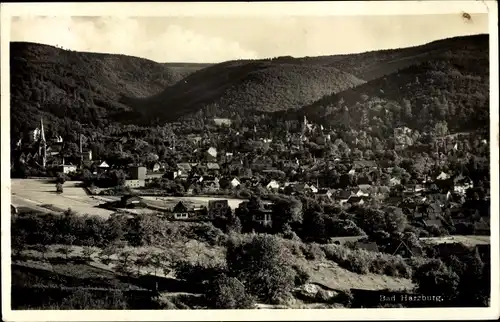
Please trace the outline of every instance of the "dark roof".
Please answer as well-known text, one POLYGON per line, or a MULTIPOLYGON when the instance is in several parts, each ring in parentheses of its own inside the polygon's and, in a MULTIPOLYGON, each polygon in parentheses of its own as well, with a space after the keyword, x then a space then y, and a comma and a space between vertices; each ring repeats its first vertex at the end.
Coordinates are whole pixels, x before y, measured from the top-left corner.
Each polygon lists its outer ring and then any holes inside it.
POLYGON ((349 203, 358 203, 363 199, 360 197, 356 196, 352 196, 346 201, 349 203))
POLYGON ((207 168, 211 170, 219 170, 220 168, 219 164, 217 163, 207 163, 207 168))
POLYGON ((349 199, 349 198, 351 195, 352 194, 348 191, 344 190, 341 190, 337 192, 336 197, 339 199, 349 199))
POLYGON ((358 248, 363 249, 374 252, 378 252, 379 251, 378 246, 375 242, 358 242, 357 245, 358 248))
POLYGON ((178 163, 177 166, 178 169, 186 171, 191 171, 191 167, 192 168, 190 164, 188 163, 178 163))
POLYGON ((481 220, 474 223, 474 229, 477 230, 490 230, 490 227, 488 223, 484 221, 481 220))
POLYGON ((323 188, 318 190, 318 195, 332 193, 330 189, 325 189, 323 188))
POLYGON ((334 243, 338 242, 341 244, 345 243, 346 242, 359 242, 359 241, 367 238, 367 236, 365 235, 362 235, 358 236, 351 236, 337 237, 333 237, 329 238, 330 243, 334 243))
POLYGON ((184 204, 182 201, 179 201, 173 209, 173 212, 183 212, 188 211, 188 209, 184 204))
POLYGON ((440 219, 429 219, 424 221, 427 227, 428 226, 435 225, 439 227, 443 226, 442 225, 442 223, 440 219))
POLYGON ((368 160, 359 160, 353 162, 353 167, 356 169, 371 167, 377 167, 377 166, 376 162, 368 160))

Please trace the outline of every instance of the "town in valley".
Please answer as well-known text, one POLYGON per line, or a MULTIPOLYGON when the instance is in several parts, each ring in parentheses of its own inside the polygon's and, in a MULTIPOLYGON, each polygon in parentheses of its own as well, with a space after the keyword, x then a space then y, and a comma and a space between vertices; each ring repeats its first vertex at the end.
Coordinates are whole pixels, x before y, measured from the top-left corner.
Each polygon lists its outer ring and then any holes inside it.
POLYGON ((354 54, 296 58, 285 56, 266 59, 234 60, 214 64, 161 63, 130 56, 84 52, 29 42, 11 42, 11 201, 12 309, 192 309, 414 307, 486 307, 490 305, 490 233, 489 40, 487 33, 436 40, 419 46, 354 54))

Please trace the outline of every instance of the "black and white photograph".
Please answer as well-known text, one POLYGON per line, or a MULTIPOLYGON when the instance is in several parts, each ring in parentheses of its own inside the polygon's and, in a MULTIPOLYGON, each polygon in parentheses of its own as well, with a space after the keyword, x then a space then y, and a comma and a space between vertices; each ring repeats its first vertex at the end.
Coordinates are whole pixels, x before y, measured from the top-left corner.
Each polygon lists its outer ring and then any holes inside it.
POLYGON ((237 320, 320 317, 336 320, 341 313, 356 319, 373 319, 387 311, 402 319, 436 308, 465 318, 467 313, 453 308, 477 310, 474 316, 499 317, 498 251, 498 47, 497 2, 488 1, 365 2, 321 3, 110 3, 86 7, 82 4, 2 4, 2 294, 5 319, 31 321, 109 319, 186 320, 191 312, 196 319, 237 320), (65 314, 51 319, 45 312, 65 314))

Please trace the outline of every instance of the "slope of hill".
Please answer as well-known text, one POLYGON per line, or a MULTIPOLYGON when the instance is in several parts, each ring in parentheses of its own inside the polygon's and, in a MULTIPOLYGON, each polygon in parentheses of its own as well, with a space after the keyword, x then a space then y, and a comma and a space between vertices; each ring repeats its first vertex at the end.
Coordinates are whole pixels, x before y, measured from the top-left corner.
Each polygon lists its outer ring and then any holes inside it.
POLYGON ((279 117, 287 116, 299 119, 303 115, 329 125, 342 128, 372 128, 390 130, 393 126, 406 125, 412 128, 423 129, 445 120, 449 130, 454 131, 475 129, 487 127, 489 123, 489 66, 488 39, 481 36, 468 37, 469 43, 462 39, 462 47, 444 51, 439 55, 434 55, 432 60, 422 62, 380 78, 375 79, 357 87, 334 95, 327 96, 308 106, 295 112, 291 111, 274 116, 279 117))
MULTIPOLYGON (((422 45, 404 48, 373 51, 356 54, 310 57, 295 59, 296 63, 311 65, 331 66, 354 75, 359 78, 368 81, 390 74, 413 65, 432 60, 441 57, 451 52, 458 51, 469 48, 482 48, 488 50, 488 35, 462 36, 439 40, 422 45)), ((282 59, 285 63, 288 58, 284 57, 282 59)))
POLYGON ((180 82, 167 88, 159 94, 146 99, 124 98, 122 102, 133 107, 135 111, 142 114, 146 122, 155 116, 161 120, 174 120, 180 117, 194 113, 203 108, 209 106, 215 109, 215 114, 223 115, 232 111, 256 110, 269 112, 292 108, 299 108, 329 94, 335 93, 363 83, 360 79, 332 67, 285 64, 268 61, 233 61, 215 65, 192 74, 180 82))
POLYGON ((350 55, 296 58, 288 57, 251 61, 247 60, 231 61, 215 65, 178 63, 164 64, 127 56, 71 52, 48 46, 29 43, 11 43, 11 107, 11 133, 16 137, 37 125, 41 115, 58 129, 81 123, 90 126, 101 126, 117 121, 150 125, 154 120, 167 121, 200 116, 242 116, 250 111, 271 112, 286 110, 285 116, 296 116, 292 111, 307 106, 297 114, 310 114, 322 119, 326 115, 341 122, 337 101, 344 100, 342 107, 350 107, 351 121, 357 127, 367 116, 374 125, 394 123, 391 117, 403 122, 417 122, 422 126, 430 119, 431 123, 444 118, 436 117, 435 100, 448 104, 450 125, 459 127, 471 114, 480 124, 487 116, 484 112, 488 95, 488 34, 440 40, 423 46, 350 55), (379 99, 384 107, 389 100, 401 106, 405 98, 410 102, 413 117, 402 118, 397 111, 388 117, 378 112, 364 114, 352 106, 375 105, 370 110, 379 109, 379 99), (417 112, 427 104, 427 112, 417 112), (377 122, 372 122, 373 117, 378 117, 377 122))
POLYGON ((46 45, 13 41, 10 46, 11 80, 11 133, 16 134, 36 126, 42 113, 49 123, 61 122, 66 118, 68 122, 77 121, 83 124, 105 124, 113 115, 129 108, 117 102, 121 94, 143 97, 156 93, 180 80, 189 74, 206 66, 202 64, 160 64, 149 60, 122 55, 100 54, 69 51, 46 45))

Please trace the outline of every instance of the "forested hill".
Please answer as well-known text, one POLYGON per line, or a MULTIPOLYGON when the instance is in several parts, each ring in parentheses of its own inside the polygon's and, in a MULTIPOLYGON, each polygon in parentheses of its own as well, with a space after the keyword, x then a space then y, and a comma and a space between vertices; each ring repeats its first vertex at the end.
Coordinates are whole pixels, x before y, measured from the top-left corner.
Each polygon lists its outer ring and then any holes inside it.
POLYGON ((121 101, 126 104, 133 107, 135 111, 141 114, 145 123, 156 118, 162 121, 170 121, 195 113, 204 108, 212 111, 219 116, 227 116, 249 110, 270 112, 294 108, 299 108, 329 94, 336 93, 361 84, 363 81, 349 74, 332 67, 324 66, 297 65, 292 62, 283 63, 278 60, 264 60, 260 61, 234 61, 218 64, 199 71, 190 75, 181 82, 167 88, 159 94, 146 99, 140 99, 128 98, 121 101))
POLYGON ((301 117, 305 114, 316 120, 338 126, 382 126, 389 129, 396 124, 406 124, 416 127, 433 126, 438 120, 447 120, 450 130, 487 124, 489 91, 488 34, 447 39, 416 47, 349 55, 298 58, 288 57, 250 61, 231 61, 214 65, 177 63, 163 64, 130 56, 73 52, 50 46, 28 43, 11 43, 11 135, 16 138, 37 126, 42 114, 47 124, 59 131, 83 124, 90 130, 119 121, 147 125, 181 119, 213 116, 242 117, 247 113, 264 113, 284 111, 280 117, 301 117))
POLYGON ((356 54, 312 57, 306 57, 294 60, 296 64, 300 64, 330 66, 340 69, 366 81, 370 81, 423 62, 430 61, 436 58, 459 51, 469 51, 486 50, 488 53, 488 35, 485 34, 470 36, 462 36, 439 40, 423 45, 397 49, 379 50, 356 54))
POLYGON ((208 65, 202 64, 161 64, 149 60, 129 56, 78 52, 65 50, 47 45, 23 42, 10 42, 11 89, 11 131, 13 135, 36 127, 42 114, 47 122, 58 127, 64 123, 71 123, 77 121, 83 124, 104 125, 117 114, 129 108, 117 102, 121 95, 144 97, 152 95, 175 83, 191 73, 208 65))
POLYGON ((318 122, 339 128, 358 129, 374 128, 391 131, 393 127, 403 125, 422 130, 431 128, 439 122, 445 121, 449 131, 471 130, 479 128, 489 123, 489 61, 488 38, 483 36, 475 36, 461 39, 463 47, 445 51, 440 55, 434 55, 432 60, 421 62, 407 68, 371 81, 357 87, 332 95, 327 96, 297 111, 289 111, 274 116, 298 119, 305 115, 318 122), (464 40, 469 38, 470 42, 464 40))

